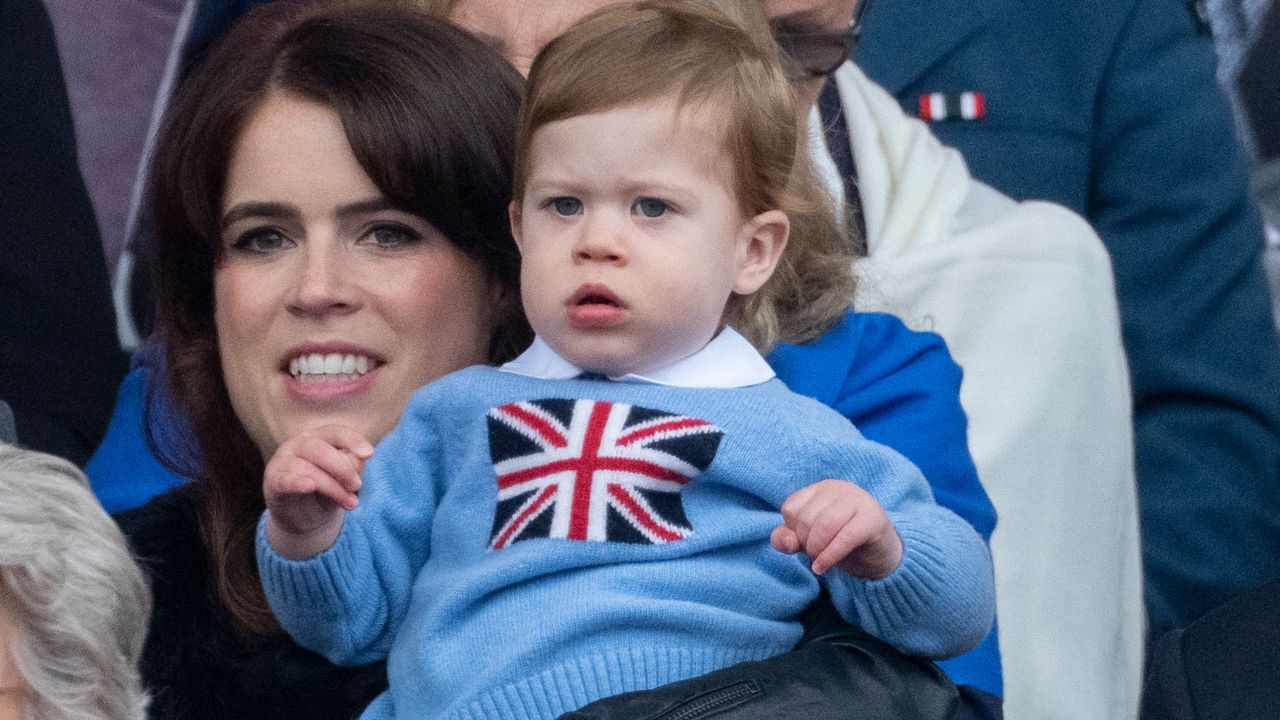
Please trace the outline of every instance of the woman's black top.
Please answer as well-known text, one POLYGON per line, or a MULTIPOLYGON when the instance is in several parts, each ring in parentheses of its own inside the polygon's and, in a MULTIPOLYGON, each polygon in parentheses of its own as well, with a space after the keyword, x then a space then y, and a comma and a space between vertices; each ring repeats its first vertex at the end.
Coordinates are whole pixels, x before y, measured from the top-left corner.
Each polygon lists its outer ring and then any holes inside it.
POLYGON ((231 617, 216 597, 204 544, 198 530, 198 514, 193 494, 185 486, 158 497, 142 507, 115 517, 150 579, 154 608, 141 666, 143 679, 153 698, 149 717, 155 720, 245 720, 289 718, 295 720, 347 720, 357 717, 373 698, 387 687, 383 663, 356 668, 338 668, 319 656, 298 646, 286 635, 247 639, 236 634, 231 617))

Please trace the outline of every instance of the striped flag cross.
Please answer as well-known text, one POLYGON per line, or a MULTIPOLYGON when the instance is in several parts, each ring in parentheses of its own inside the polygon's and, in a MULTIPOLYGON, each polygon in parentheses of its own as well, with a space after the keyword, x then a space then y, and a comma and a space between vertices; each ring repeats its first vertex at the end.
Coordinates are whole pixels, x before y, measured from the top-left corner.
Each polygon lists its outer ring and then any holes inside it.
POLYGON ((513 543, 534 538, 658 544, 684 539, 694 532, 680 503, 682 489, 713 461, 724 431, 704 420, 622 403, 552 398, 510 403, 492 409, 487 416, 490 452, 497 479, 497 501, 489 548, 502 549, 513 543))

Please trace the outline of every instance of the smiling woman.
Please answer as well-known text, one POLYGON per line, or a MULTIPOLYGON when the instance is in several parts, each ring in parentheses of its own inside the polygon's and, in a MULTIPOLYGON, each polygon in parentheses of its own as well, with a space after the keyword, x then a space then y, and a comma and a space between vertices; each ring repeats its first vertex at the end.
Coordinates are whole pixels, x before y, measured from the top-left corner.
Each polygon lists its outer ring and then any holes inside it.
POLYGON ((287 91, 269 95, 248 122, 234 148, 227 178, 220 237, 225 253, 214 274, 215 316, 221 361, 233 409, 256 446, 268 456, 281 441, 318 424, 337 422, 351 425, 369 437, 381 437, 396 423, 405 399, 415 389, 451 371, 485 361, 501 295, 480 261, 467 255, 420 216, 395 207, 359 166, 336 111, 287 91))
POLYGON ((192 482, 119 519, 150 574, 157 602, 142 668, 155 697, 151 715, 160 718, 346 718, 356 716, 384 681, 381 667, 340 670, 282 636, 261 592, 252 555, 255 525, 262 512, 262 460, 285 438, 321 423, 348 423, 375 442, 395 424, 414 389, 466 365, 509 359, 531 339, 518 300, 517 253, 508 222, 515 115, 522 93, 520 78, 497 54, 468 35, 399 1, 271 4, 247 16, 181 86, 160 133, 150 177, 157 344, 163 351, 163 389, 193 439, 190 449, 157 440, 163 459, 192 482))

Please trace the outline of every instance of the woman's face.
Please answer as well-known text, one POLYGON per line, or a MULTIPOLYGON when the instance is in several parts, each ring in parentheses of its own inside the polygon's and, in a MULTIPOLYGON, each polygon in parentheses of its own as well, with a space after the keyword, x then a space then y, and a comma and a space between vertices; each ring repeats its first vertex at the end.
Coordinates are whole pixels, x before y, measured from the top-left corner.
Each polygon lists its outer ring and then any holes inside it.
POLYGON ((266 459, 280 443, 306 429, 334 422, 351 426, 376 443, 396 424, 412 391, 446 374, 486 359, 497 293, 479 262, 467 256, 420 217, 393 208, 356 161, 338 115, 328 107, 287 93, 272 93, 252 115, 233 148, 222 205, 221 238, 225 254, 214 273, 216 327, 224 378, 235 412, 266 459))

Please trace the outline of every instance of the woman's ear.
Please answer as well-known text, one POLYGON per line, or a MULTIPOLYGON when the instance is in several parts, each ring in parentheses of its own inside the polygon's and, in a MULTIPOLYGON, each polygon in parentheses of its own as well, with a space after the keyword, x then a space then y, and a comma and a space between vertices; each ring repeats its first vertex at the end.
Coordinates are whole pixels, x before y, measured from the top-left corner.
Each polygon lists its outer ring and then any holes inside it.
POLYGON ((761 288, 773 273, 789 238, 789 219, 781 210, 769 210, 750 219, 743 225, 738 239, 740 250, 737 275, 733 289, 736 294, 748 295, 761 288))
POLYGON ((518 249, 521 253, 523 252, 522 241, 522 229, 521 225, 522 211, 520 200, 515 199, 508 205, 509 219, 512 234, 518 249))

